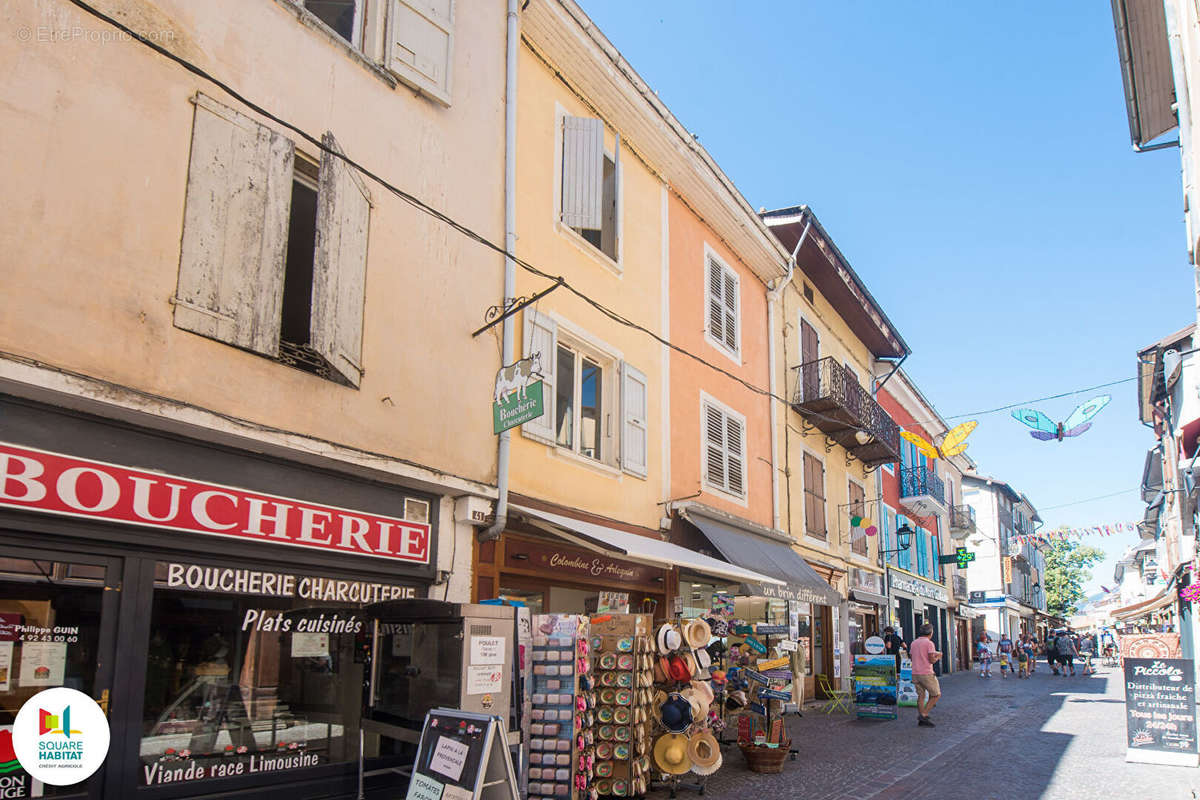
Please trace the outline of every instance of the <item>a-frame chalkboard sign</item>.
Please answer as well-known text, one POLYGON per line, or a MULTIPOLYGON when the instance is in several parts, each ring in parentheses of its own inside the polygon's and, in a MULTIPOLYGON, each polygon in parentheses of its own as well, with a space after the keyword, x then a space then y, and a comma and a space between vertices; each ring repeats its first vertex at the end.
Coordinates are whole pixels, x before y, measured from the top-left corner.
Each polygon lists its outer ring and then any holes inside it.
POLYGON ((499 717, 450 709, 438 709, 428 711, 424 722, 406 800, 519 800, 516 776, 509 753, 504 722, 499 717))

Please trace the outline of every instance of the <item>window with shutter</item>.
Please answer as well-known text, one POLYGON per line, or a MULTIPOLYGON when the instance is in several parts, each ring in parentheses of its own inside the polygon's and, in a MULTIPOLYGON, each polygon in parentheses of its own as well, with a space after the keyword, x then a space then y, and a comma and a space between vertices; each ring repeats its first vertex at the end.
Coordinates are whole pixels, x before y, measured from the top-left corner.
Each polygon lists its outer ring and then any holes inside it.
POLYGON ((606 152, 604 144, 605 126, 599 118, 563 116, 562 123, 560 221, 577 233, 589 244, 614 262, 618 260, 620 232, 619 186, 621 178, 620 161, 620 135, 614 135, 614 150, 611 158, 606 152))
POLYGON ((824 467, 821 461, 813 455, 805 453, 803 458, 804 466, 805 524, 807 534, 824 541, 827 537, 827 531, 825 511, 824 467))
POLYGON ((621 449, 621 467, 625 472, 642 477, 647 475, 648 444, 647 425, 647 381, 645 375, 628 363, 621 362, 622 382, 621 396, 622 414, 621 449))
POLYGON ((425 94, 447 105, 451 103, 451 84, 454 46, 455 0, 392 0, 388 7, 386 59, 386 67, 402 81, 425 94))
POLYGON ((714 402, 706 399, 702 403, 704 430, 704 453, 703 476, 706 486, 743 499, 747 492, 745 468, 745 418, 714 402))
POLYGON ((740 355, 739 281, 736 273, 710 250, 706 249, 706 337, 715 346, 736 358, 740 355))
POLYGON ((521 426, 524 434, 551 442, 555 440, 556 384, 558 355, 557 334, 557 325, 553 319, 532 309, 527 309, 524 313, 524 328, 522 338, 524 345, 524 357, 539 355, 543 377, 543 398, 544 412, 542 416, 521 426))
POLYGON ((268 356, 277 356, 293 177, 294 143, 276 132, 202 94, 197 94, 189 169, 174 319, 176 327, 268 356))
MULTIPOLYGON (((311 325, 311 347, 351 385, 358 386, 362 373, 361 358, 368 229, 370 202, 368 190, 358 174, 342 160, 326 152, 321 161, 318 198, 315 253, 313 267, 311 325)), ((333 135, 326 133, 322 143, 337 152, 341 152, 333 135)))

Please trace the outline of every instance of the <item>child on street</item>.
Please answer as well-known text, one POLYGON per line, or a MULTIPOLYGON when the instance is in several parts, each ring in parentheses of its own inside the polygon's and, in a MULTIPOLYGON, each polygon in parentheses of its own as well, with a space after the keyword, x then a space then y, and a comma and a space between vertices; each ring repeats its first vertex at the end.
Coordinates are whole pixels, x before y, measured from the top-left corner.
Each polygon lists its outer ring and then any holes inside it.
POLYGON ((981 640, 979 644, 979 650, 978 655, 981 678, 991 678, 991 668, 992 654, 986 642, 981 640))

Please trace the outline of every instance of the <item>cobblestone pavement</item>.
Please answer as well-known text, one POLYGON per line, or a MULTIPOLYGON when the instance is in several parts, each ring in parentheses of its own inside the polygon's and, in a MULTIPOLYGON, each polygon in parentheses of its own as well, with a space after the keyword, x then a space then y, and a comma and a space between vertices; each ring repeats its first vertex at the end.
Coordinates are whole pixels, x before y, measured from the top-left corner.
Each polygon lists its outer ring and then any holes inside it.
MULTIPOLYGON (((777 775, 750 773, 735 743, 725 749, 725 767, 708 779, 705 796, 719 800, 773 800, 777 798, 812 800, 910 800, 960 798, 971 800, 1057 800, 1110 797, 1132 800, 1192 800, 1200 795, 1200 769, 1125 763, 1125 717, 1121 675, 1117 668, 1101 668, 1097 676, 1055 677, 1042 662, 1031 679, 980 679, 976 673, 956 673, 942 678, 943 696, 933 715, 937 728, 917 727, 915 708, 901 708, 898 721, 860 721, 844 714, 825 715, 810 706, 801 717, 790 715, 788 724, 798 756, 777 775)), ((654 792, 653 800, 667 798, 667 792, 654 792)), ((680 788, 679 798, 696 795, 680 788)))

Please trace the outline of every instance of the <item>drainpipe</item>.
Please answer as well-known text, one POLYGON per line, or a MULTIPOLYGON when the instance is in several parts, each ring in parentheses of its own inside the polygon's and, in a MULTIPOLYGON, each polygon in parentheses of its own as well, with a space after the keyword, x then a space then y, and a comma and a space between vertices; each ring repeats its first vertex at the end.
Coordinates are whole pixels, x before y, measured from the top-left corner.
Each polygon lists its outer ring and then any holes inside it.
MULTIPOLYGON (((799 250, 806 239, 811 227, 811 220, 806 225, 787 263, 787 272, 774 288, 767 291, 768 309, 767 323, 768 327, 768 340, 769 390, 772 397, 778 397, 777 386, 776 354, 775 335, 776 304, 781 298, 783 292, 792 280, 799 250)), ((772 404, 770 417, 772 506, 773 514, 773 529, 781 531, 781 518, 779 496, 778 446, 777 435, 777 413, 772 404)))
MULTIPOLYGON (((517 76, 517 59, 519 39, 518 0, 507 0, 507 9, 505 128, 505 172, 504 177, 505 211, 505 249, 508 254, 515 252, 516 180, 517 76)), ((497 469, 498 496, 492 525, 478 534, 479 542, 498 540, 508 524, 508 502, 511 429, 499 434, 497 469)), ((514 316, 509 316, 502 322, 502 350, 501 365, 512 363, 514 346, 514 316)), ((516 264, 511 255, 505 255, 503 306, 509 307, 515 295, 516 264)))

